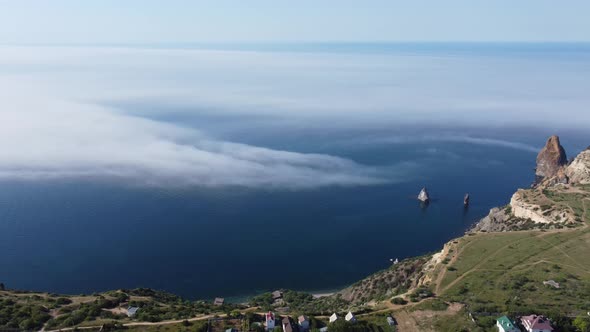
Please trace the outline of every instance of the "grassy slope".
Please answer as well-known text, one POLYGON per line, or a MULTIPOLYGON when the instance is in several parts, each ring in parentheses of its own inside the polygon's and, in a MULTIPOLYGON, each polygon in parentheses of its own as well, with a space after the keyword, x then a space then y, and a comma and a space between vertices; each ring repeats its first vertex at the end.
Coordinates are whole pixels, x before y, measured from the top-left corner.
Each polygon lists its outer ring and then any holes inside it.
POLYGON ((457 271, 449 271, 446 266, 439 267, 439 277, 434 289, 440 297, 447 300, 465 302, 471 309, 495 312, 515 312, 531 310, 542 311, 559 311, 566 314, 578 314, 586 312, 590 305, 590 229, 587 225, 590 221, 590 200, 588 194, 566 194, 559 192, 549 192, 547 196, 576 210, 576 214, 581 216, 586 225, 578 229, 555 231, 527 231, 503 233, 482 233, 460 238, 454 246, 449 265, 457 271), (561 285, 561 289, 554 289, 541 283, 550 279, 558 281, 561 285))
POLYGON ((407 331, 488 331, 496 330, 492 325, 496 314, 503 313, 513 314, 534 312, 549 314, 554 313, 571 316, 582 315, 590 308, 590 196, 590 186, 578 186, 567 189, 557 188, 537 192, 532 198, 541 199, 552 206, 571 209, 581 222, 574 229, 536 230, 496 233, 480 233, 462 237, 448 243, 442 258, 446 258, 431 272, 432 280, 430 285, 437 295, 438 299, 429 299, 416 304, 411 303, 402 308, 392 308, 394 314, 407 331), (450 303, 464 303, 466 307, 457 312, 442 311, 441 300, 450 303), (561 289, 554 289, 541 283, 552 278, 561 284, 561 289), (472 312, 479 326, 474 325, 467 313, 472 312))

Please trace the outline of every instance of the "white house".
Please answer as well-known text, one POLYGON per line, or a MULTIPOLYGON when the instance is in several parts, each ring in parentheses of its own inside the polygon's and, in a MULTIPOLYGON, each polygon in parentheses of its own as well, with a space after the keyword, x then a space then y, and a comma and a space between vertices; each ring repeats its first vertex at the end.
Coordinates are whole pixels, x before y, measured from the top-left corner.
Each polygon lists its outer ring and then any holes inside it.
POLYGON ((506 316, 502 316, 495 321, 497 321, 496 325, 498 328, 499 332, 521 332, 519 328, 517 328, 512 320, 506 316))
POLYGON ((274 315, 270 310, 265 316, 266 320, 265 324, 266 328, 266 330, 271 331, 275 328, 275 319, 274 315))
POLYGON ((334 313, 330 316, 329 321, 329 323, 331 323, 335 322, 338 318, 338 317, 336 313, 334 313))
POLYGON ((301 328, 301 329, 305 331, 309 329, 310 325, 309 319, 306 316, 302 315, 298 317, 298 323, 301 328))
POLYGON ((135 316, 139 308, 137 307, 129 307, 127 310, 127 315, 128 317, 132 317, 135 316))
POLYGON ((541 315, 542 316, 534 315, 525 316, 521 317, 521 322, 527 332, 551 332, 554 330, 551 325, 549 320, 545 317, 541 315))
POLYGON ((396 324, 395 320, 390 316, 386 316, 388 317, 386 319, 389 326, 395 326, 396 324))
POLYGON ((352 312, 349 311, 347 315, 345 316, 345 320, 349 322, 356 322, 356 319, 352 312))

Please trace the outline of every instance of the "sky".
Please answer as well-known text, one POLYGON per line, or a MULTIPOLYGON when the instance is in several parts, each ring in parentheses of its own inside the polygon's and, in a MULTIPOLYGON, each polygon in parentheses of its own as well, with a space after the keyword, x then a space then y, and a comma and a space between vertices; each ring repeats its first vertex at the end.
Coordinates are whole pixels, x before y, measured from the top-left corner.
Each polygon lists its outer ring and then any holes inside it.
POLYGON ((587 18, 590 8, 590 2, 585 0, 571 0, 563 2, 548 0, 456 0, 434 1, 417 0, 407 1, 379 0, 366 1, 334 0, 316 1, 312 0, 290 1, 260 0, 243 1, 133 0, 124 1, 114 0, 90 1, 64 0, 41 1, 23 0, 16 1, 0 0, 0 44, 94 44, 232 42, 371 41, 554 41, 562 42, 590 41, 590 22, 587 18))

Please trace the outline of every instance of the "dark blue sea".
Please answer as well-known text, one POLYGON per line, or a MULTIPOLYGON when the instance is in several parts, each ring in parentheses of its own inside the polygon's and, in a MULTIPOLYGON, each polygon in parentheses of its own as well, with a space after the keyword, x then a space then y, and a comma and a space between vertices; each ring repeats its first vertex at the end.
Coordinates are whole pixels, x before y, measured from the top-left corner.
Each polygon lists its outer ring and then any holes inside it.
MULTIPOLYGON (((166 78, 178 77, 183 84, 230 86, 237 96, 276 94, 281 97, 263 107, 265 112, 255 113, 256 105, 248 105, 246 114, 236 104, 220 106, 188 99, 180 103, 169 103, 151 98, 106 98, 97 102, 124 113, 185 128, 195 128, 220 140, 283 151, 331 155, 377 169, 391 181, 376 184, 304 186, 253 186, 147 185, 130 180, 73 176, 30 179, 3 177, 0 182, 0 280, 9 288, 76 294, 123 288, 148 287, 172 292, 190 299, 207 299, 218 296, 236 299, 280 288, 317 292, 339 289, 390 265, 389 259, 412 257, 440 250, 444 243, 460 235, 493 207, 507 204, 515 189, 528 187, 533 180, 536 154, 550 134, 559 134, 570 157, 590 144, 587 130, 580 129, 588 116, 564 103, 558 108, 550 102, 574 100, 581 109, 588 87, 587 62, 588 46, 567 45, 554 57, 556 47, 522 46, 527 54, 491 46, 476 55, 435 52, 405 45, 401 50, 384 50, 385 55, 357 55, 351 61, 348 48, 336 45, 336 55, 321 49, 322 64, 336 56, 338 64, 330 68, 328 80, 308 57, 309 49, 292 50, 301 67, 287 70, 287 83, 275 72, 281 68, 279 60, 270 67, 242 68, 231 60, 232 74, 222 73, 202 84, 193 63, 166 78), (318 106, 314 102, 350 98, 322 116, 279 108, 286 95, 306 102, 296 107, 318 106), (387 62, 404 64, 414 59, 407 49, 418 51, 417 63, 433 64, 425 73, 414 63, 403 75, 387 62), (432 195, 431 205, 422 208, 415 197, 424 185, 432 195), (400 88, 403 105, 394 104, 384 86, 400 88), (376 67, 352 66, 365 56, 379 58, 376 67), (236 84, 256 83, 267 88, 256 90, 238 90, 236 84), (544 82, 539 67, 558 78, 554 83, 544 82), (471 194, 471 206, 464 210, 463 194, 471 194), (454 96, 441 108, 437 106, 448 92, 454 96), (390 59, 386 54, 404 51, 390 59), (452 60, 436 54, 453 54, 452 60), (367 115, 364 105, 376 112, 367 115), (344 69, 347 75, 333 77, 344 69), (368 94, 379 89, 384 94, 368 94), (413 98, 403 99, 411 91, 413 98)), ((134 67, 132 73, 142 80, 150 79, 134 67)), ((264 50, 263 57, 286 50, 264 50)), ((153 70, 167 76, 166 66, 153 70)), ((69 167, 75 160, 55 161, 69 167)), ((0 66, 0 75, 14 69, 0 66)), ((90 72, 88 68, 80 66, 77 71, 90 72)))
MULTIPOLYGON (((428 142, 351 148, 343 146, 331 151, 370 164, 381 164, 418 158, 425 167, 419 177, 406 182, 386 185, 297 190, 209 189, 176 189, 146 188, 90 181, 3 182, 0 188, 0 261, 2 281, 10 288, 29 289, 75 294, 122 288, 151 287, 176 293, 188 298, 239 297, 280 288, 314 291, 331 290, 343 287, 371 273, 388 266, 390 258, 404 258, 439 250, 442 244, 461 234, 492 207, 506 204, 515 189, 528 186, 533 178, 535 153, 511 148, 468 144, 428 142), (422 186, 427 186, 434 201, 424 209, 414 198, 422 186), (462 199, 465 192, 470 192, 472 203, 467 210, 463 208, 462 199)), ((548 133, 535 131, 528 134, 516 133, 523 141, 541 147, 548 133)), ((330 138, 305 135, 308 142, 325 143, 330 138)), ((581 135, 569 138, 569 146, 580 149, 581 135)), ((278 143, 295 149, 311 149, 308 144, 278 143)))

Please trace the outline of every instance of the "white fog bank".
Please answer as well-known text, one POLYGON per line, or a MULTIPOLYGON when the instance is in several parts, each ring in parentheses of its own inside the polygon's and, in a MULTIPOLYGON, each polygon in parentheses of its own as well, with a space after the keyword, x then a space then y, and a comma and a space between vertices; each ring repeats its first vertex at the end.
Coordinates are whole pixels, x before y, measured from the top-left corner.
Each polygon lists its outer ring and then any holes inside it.
MULTIPOLYGON (((517 58, 382 55, 220 51, 165 49, 34 47, 6 47, 0 47, 0 179, 51 179, 83 177, 115 177, 139 183, 163 185, 236 186, 298 189, 337 185, 368 185, 406 180, 411 172, 406 164, 379 169, 336 156, 276 150, 228 141, 209 132, 206 124, 199 126, 166 120, 166 105, 180 105, 183 113, 215 112, 232 116, 274 118, 315 127, 340 125, 398 123, 429 123, 498 126, 510 125, 583 128, 590 124, 589 65, 582 61, 517 58), (114 102, 146 104, 153 100, 158 107, 127 109, 109 107, 114 102)), ((503 146, 530 151, 534 148, 517 142, 508 142, 481 137, 445 137, 449 141, 503 146)), ((385 138, 383 142, 400 143, 397 138, 385 138)))

